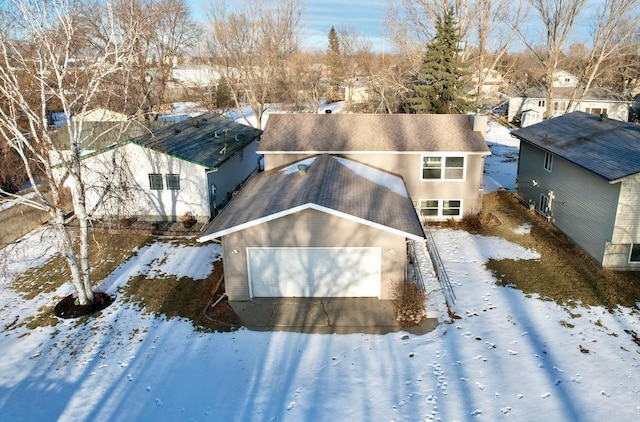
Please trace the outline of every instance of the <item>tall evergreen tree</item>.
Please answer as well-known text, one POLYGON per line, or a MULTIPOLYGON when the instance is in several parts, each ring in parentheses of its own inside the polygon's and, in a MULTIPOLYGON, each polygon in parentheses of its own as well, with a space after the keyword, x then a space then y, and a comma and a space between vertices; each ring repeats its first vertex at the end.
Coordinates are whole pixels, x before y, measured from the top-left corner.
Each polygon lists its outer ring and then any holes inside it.
POLYGON ((451 7, 436 24, 436 34, 433 40, 427 47, 422 64, 413 87, 415 96, 408 100, 410 111, 416 113, 432 113, 437 114, 460 113, 470 108, 471 104, 465 98, 463 87, 466 74, 466 66, 459 58, 461 38, 453 17, 454 13, 451 7))
POLYGON ((233 101, 231 95, 231 91, 229 87, 228 83, 225 77, 222 75, 218 81, 216 92, 216 107, 219 109, 228 109, 232 107, 233 101))
POLYGON ((338 35, 334 27, 332 26, 328 35, 328 47, 326 52, 327 58, 327 62, 330 78, 330 96, 334 98, 338 95, 339 89, 344 77, 344 65, 340 47, 340 43, 338 35))

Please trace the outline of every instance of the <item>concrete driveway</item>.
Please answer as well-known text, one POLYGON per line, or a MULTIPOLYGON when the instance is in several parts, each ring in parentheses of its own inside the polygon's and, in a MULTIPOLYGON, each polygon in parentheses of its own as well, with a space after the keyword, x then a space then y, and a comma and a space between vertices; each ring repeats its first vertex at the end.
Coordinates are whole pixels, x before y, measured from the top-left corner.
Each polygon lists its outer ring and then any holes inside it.
POLYGON ((392 301, 372 298, 254 298, 254 301, 231 301, 230 305, 248 329, 256 331, 285 331, 328 334, 332 333, 343 334, 357 333, 372 334, 383 334, 401 331, 405 331, 417 334, 422 334, 432 331, 437 325, 437 319, 427 319, 417 326, 409 329, 403 329, 395 319, 394 310, 392 301))

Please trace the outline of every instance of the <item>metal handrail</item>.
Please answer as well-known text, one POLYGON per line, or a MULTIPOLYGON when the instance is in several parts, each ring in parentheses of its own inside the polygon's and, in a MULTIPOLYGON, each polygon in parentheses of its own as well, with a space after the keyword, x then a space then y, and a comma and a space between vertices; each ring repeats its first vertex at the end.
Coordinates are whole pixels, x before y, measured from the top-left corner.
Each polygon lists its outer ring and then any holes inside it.
POLYGON ((415 250, 412 242, 408 242, 409 253, 411 257, 414 271, 415 280, 415 284, 424 292, 426 291, 426 287, 424 281, 415 250))
POLYGON ((427 249, 437 276, 442 288, 446 302, 450 306, 456 303, 456 297, 443 263, 436 246, 434 238, 428 225, 424 225, 427 244, 427 249))

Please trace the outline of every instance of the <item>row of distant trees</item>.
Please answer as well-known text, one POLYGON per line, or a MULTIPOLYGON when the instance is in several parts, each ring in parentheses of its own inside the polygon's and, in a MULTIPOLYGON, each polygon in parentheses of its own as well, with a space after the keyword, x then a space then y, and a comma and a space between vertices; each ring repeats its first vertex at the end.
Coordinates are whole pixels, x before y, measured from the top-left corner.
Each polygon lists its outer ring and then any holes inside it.
MULTIPOLYGON (((322 99, 336 94, 337 85, 353 84, 356 79, 365 80, 377 99, 373 111, 458 112, 486 102, 479 88, 475 98, 460 100, 460 89, 475 78, 476 87, 482 86, 487 70, 498 69, 517 84, 540 82, 551 91, 551 78, 555 70, 568 69, 577 75, 585 90, 598 81, 614 82, 612 69, 621 70, 618 83, 623 87, 637 80, 638 0, 600 0, 603 5, 593 17, 590 35, 581 48, 566 46, 579 21, 589 18, 586 0, 400 0, 388 9, 387 32, 394 45, 394 54, 374 53, 370 40, 350 28, 338 28, 328 32, 327 52, 306 52, 301 49, 304 11, 303 0, 238 0, 230 2, 211 0, 204 21, 195 22, 186 0, 6 0, 0 3, 0 161, 0 168, 13 170, 0 179, 0 194, 10 195, 27 180, 36 196, 17 199, 50 213, 52 225, 61 233, 61 252, 68 262, 79 303, 86 304, 93 300, 88 241, 92 210, 87 208, 81 156, 85 112, 98 107, 151 119, 168 98, 172 66, 186 57, 215 67, 223 77, 216 90, 226 105, 249 106, 261 128, 263 113, 271 102, 293 102, 316 112, 322 99), (52 111, 62 112, 70 120, 61 130, 66 131, 71 145, 60 146, 47 121, 52 111), (70 204, 79 225, 77 250, 65 219, 65 204, 70 204), (515 39, 528 48, 521 54, 509 53, 515 39), (540 33, 526 33, 526 18, 540 26, 540 33)), ((108 183, 109 175, 105 175, 105 195, 117 195, 119 191, 108 183)), ((114 181, 121 163, 114 163, 114 181)))

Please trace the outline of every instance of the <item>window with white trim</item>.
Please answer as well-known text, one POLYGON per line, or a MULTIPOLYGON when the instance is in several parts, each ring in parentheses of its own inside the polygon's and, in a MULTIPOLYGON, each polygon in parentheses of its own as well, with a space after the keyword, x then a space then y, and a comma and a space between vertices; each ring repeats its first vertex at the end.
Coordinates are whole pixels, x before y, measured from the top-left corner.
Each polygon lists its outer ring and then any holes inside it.
POLYGON ((462 215, 462 200, 456 199, 423 199, 419 201, 420 215, 421 217, 430 218, 439 218, 443 217, 447 218, 458 217, 462 215))
POLYGON ((588 107, 586 108, 585 109, 586 114, 587 113, 596 115, 607 114, 608 110, 607 108, 594 108, 588 107))
POLYGON ((420 200, 420 215, 424 217, 438 217, 439 213, 439 200, 420 200))
POLYGON ((552 171, 553 163, 553 156, 551 153, 547 152, 545 152, 544 163, 544 169, 550 172, 552 171))
POLYGON ((464 156, 422 156, 422 180, 464 180, 464 164, 465 160, 464 156))
POLYGON ((166 174, 165 176, 167 189, 172 190, 180 190, 180 181, 179 174, 166 174))
POLYGON ((161 174, 149 174, 149 179, 150 189, 153 190, 162 190, 163 188, 163 179, 161 174))
POLYGON ((461 200, 442 200, 442 212, 443 216, 451 217, 456 216, 461 216, 461 200))
POLYGON ((630 263, 640 263, 640 243, 634 243, 636 244, 631 244, 631 246, 629 260, 630 263))
POLYGON ((538 208, 538 212, 544 216, 548 216, 548 207, 549 201, 547 196, 543 194, 541 194, 538 208))
POLYGON ((553 109, 555 113, 564 113, 566 110, 567 106, 567 102, 565 101, 554 101, 553 104, 553 109))

